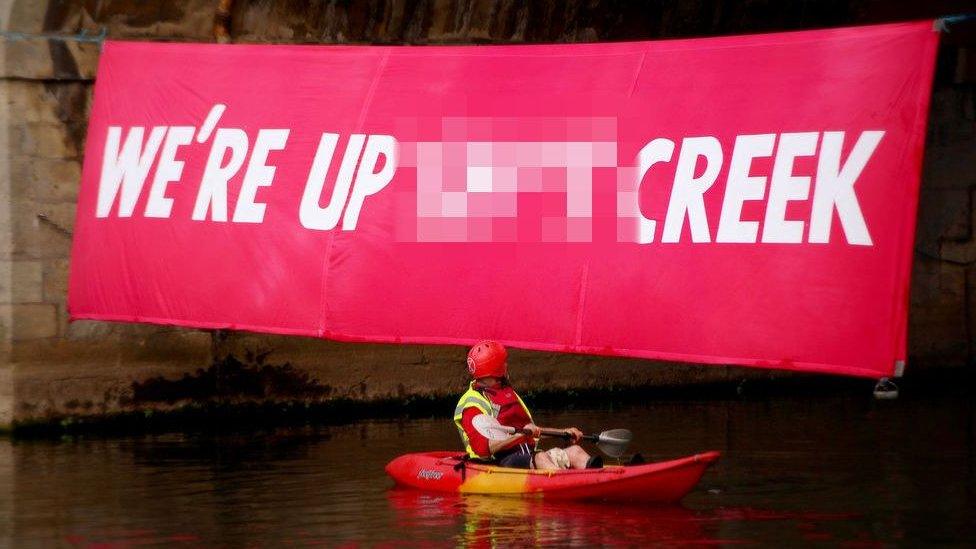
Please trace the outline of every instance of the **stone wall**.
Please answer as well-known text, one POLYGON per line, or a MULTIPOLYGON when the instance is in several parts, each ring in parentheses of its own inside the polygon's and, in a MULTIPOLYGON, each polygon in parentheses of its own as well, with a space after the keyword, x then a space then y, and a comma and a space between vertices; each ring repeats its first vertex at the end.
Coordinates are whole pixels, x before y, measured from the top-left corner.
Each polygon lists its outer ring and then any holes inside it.
MULTIPOLYGON (((345 344, 310 339, 93 322, 66 322, 65 298, 71 236, 87 118, 102 33, 113 39, 212 41, 220 34, 240 43, 490 43, 628 40, 785 30, 938 16, 966 11, 968 2, 927 2, 861 0, 732 2, 719 0, 633 2, 626 0, 415 0, 245 1, 191 0, 184 2, 103 0, 99 2, 0 0, 0 261, 0 423, 144 409, 164 409, 212 399, 239 401, 403 398, 412 395, 441 395, 455 392, 463 385, 462 348, 345 344), (217 17, 221 5, 229 15, 217 17)), ((930 123, 911 298, 909 370, 972 365, 973 262, 976 257, 973 229, 976 152, 974 83, 976 79, 973 24, 960 24, 943 42, 930 123)), ((645 361, 514 352, 523 386, 560 388, 683 384, 767 376, 766 372, 730 368, 656 364, 645 361)))

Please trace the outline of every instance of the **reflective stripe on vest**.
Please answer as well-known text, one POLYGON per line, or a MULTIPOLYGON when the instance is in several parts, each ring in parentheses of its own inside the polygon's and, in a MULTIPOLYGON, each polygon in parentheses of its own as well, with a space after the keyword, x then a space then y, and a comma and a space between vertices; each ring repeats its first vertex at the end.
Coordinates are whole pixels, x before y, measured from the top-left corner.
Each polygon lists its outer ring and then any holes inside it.
POLYGON ((467 408, 472 406, 478 408, 482 413, 496 418, 496 413, 488 399, 478 391, 473 388, 473 381, 468 390, 460 397, 455 410, 453 419, 459 433, 466 452, 471 458, 481 458, 471 447, 469 438, 462 425, 463 412, 467 408))

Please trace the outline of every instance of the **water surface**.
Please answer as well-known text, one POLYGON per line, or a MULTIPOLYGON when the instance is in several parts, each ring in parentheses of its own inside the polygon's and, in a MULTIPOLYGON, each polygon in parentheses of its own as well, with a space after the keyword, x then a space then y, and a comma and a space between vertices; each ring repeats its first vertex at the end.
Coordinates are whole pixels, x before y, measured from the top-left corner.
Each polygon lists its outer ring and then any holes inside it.
POLYGON ((649 544, 818 543, 887 544, 976 543, 976 474, 974 470, 974 404, 964 397, 923 398, 878 402, 868 394, 842 397, 779 398, 766 401, 653 402, 610 409, 539 410, 539 424, 578 425, 591 430, 626 426, 635 432, 635 448, 657 461, 714 449, 724 454, 681 505, 660 507, 560 504, 504 498, 451 496, 396 490, 383 472, 384 463, 404 452, 456 448, 457 436, 449 418, 372 421, 337 426, 286 428, 247 433, 168 434, 121 438, 75 438, 58 441, 0 439, 0 535, 4 546, 125 546, 360 545, 436 547, 547 544, 590 546, 596 544, 645 545, 649 544))

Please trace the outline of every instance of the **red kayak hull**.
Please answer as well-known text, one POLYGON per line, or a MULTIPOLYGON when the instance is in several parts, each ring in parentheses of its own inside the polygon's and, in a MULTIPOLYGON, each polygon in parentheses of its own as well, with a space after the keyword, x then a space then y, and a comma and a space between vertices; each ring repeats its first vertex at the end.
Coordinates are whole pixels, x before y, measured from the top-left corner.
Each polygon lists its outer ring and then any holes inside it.
POLYGON ((708 466, 721 455, 713 451, 669 461, 629 466, 608 466, 601 469, 546 471, 507 468, 475 463, 462 463, 458 452, 431 452, 408 454, 396 458, 386 466, 386 471, 399 485, 428 491, 530 497, 560 500, 594 500, 639 503, 664 503, 677 502, 693 489, 708 466))

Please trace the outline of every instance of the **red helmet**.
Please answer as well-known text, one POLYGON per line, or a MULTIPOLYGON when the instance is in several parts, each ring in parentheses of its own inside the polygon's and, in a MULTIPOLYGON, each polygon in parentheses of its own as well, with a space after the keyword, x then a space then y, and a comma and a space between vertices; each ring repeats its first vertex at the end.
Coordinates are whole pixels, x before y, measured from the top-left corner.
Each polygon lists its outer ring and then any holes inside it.
POLYGON ((468 371, 474 379, 478 379, 486 377, 506 377, 507 373, 507 352, 504 346, 497 342, 489 340, 485 340, 478 343, 471 348, 467 356, 467 363, 468 371))

